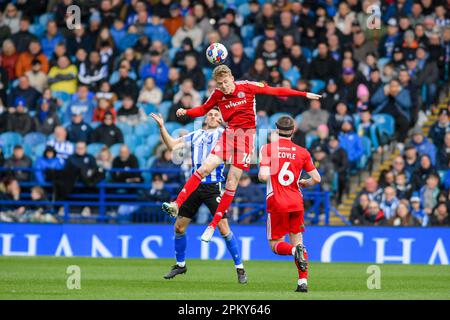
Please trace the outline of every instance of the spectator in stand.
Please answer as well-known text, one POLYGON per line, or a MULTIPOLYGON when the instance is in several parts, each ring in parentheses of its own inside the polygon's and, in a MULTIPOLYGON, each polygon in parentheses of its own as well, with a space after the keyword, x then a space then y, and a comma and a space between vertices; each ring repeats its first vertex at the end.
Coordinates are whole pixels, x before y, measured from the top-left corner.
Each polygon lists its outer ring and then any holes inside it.
POLYGON ((171 197, 171 193, 167 190, 165 186, 165 182, 161 174, 157 173, 152 175, 152 184, 150 189, 146 190, 142 198, 138 200, 147 202, 156 203, 156 205, 151 207, 141 207, 138 211, 133 213, 132 221, 137 222, 148 222, 156 220, 153 216, 159 215, 161 212, 161 203, 164 202, 169 201, 171 197))
POLYGON ((337 195, 336 199, 338 204, 340 204, 342 199, 343 194, 347 191, 348 187, 348 181, 347 181, 349 166, 348 156, 346 151, 341 147, 339 141, 336 136, 330 136, 328 142, 327 150, 330 157, 334 165, 334 171, 338 173, 338 180, 337 195))
POLYGON ((47 22, 46 34, 44 36, 41 40, 42 49, 47 58, 50 59, 56 45, 61 42, 65 40, 64 39, 58 32, 58 28, 56 22, 52 20, 51 20, 47 22))
POLYGON ((198 47, 202 44, 204 33, 196 24, 195 17, 191 15, 186 15, 184 19, 184 23, 182 27, 177 30, 173 36, 171 42, 173 47, 180 47, 183 40, 187 37, 191 38, 193 42, 194 48, 198 47))
POLYGON ((339 102, 336 106, 335 113, 331 114, 328 120, 328 126, 331 135, 339 135, 343 123, 346 121, 352 124, 352 126, 354 125, 354 121, 352 115, 349 113, 347 105, 343 102, 339 102))
POLYGON ((340 134, 338 136, 340 145, 346 152, 348 156, 349 166, 355 168, 358 162, 364 154, 364 150, 361 138, 354 132, 353 128, 352 123, 346 120, 342 123, 341 130, 340 134))
POLYGON ((117 121, 126 123, 133 126, 146 121, 147 120, 147 116, 144 110, 136 105, 135 101, 134 101, 132 96, 128 95, 123 95, 122 105, 117 113, 117 121))
MULTIPOLYGON (((13 155, 9 158, 5 160, 4 167, 11 169, 30 169, 32 166, 32 162, 30 158, 26 155, 25 155, 23 147, 20 145, 15 145, 13 151, 13 155)), ((13 177, 19 181, 23 182, 24 181, 29 181, 31 176, 31 172, 26 170, 23 171, 19 170, 13 170, 7 174, 13 177)))
POLYGON ((303 132, 308 133, 315 130, 321 124, 327 124, 329 117, 329 113, 326 111, 321 109, 321 102, 318 100, 310 100, 310 108, 306 111, 302 113, 302 119, 299 125, 300 128, 303 132))
POLYGON ((338 87, 339 88, 334 79, 329 79, 325 88, 325 90, 322 94, 322 100, 321 98, 323 110, 325 110, 330 113, 334 112, 335 108, 337 104, 340 100, 340 95, 338 91, 338 87))
POLYGON ((412 139, 412 143, 416 148, 418 152, 419 156, 424 155, 425 155, 429 156, 433 165, 437 164, 436 163, 436 148, 433 143, 430 142, 424 135, 421 128, 414 128, 411 134, 412 139))
POLYGON ((448 205, 444 202, 440 202, 436 207, 433 211, 434 212, 430 215, 429 224, 431 226, 435 226, 446 227, 450 226, 449 210, 448 205))
POLYGON ((4 11, 3 24, 9 27, 11 33, 14 34, 20 31, 20 21, 22 16, 22 12, 17 8, 15 4, 11 3, 8 3, 4 11))
POLYGON ((96 122, 103 122, 105 117, 106 113, 110 113, 112 115, 114 124, 116 121, 116 112, 112 103, 110 100, 104 99, 103 98, 98 100, 98 104, 96 108, 94 109, 93 114, 93 121, 96 122))
POLYGON ((52 91, 57 92, 65 92, 69 94, 74 94, 77 89, 77 76, 78 72, 76 66, 72 64, 67 56, 63 56, 58 58, 57 66, 52 67, 49 72, 48 77, 48 82, 52 91))
POLYGON ((411 181, 413 188, 414 191, 419 191, 420 189, 426 182, 427 177, 431 174, 435 174, 438 175, 438 174, 435 168, 432 164, 430 157, 427 155, 422 155, 419 159, 419 165, 417 169, 413 172, 412 176, 411 181))
POLYGON ((180 81, 182 82, 186 79, 191 79, 193 82, 193 86, 195 90, 200 91, 205 90, 206 82, 204 74, 202 70, 198 65, 196 56, 191 54, 187 54, 184 59, 185 61, 184 66, 181 70, 180 75, 180 81))
POLYGON ((184 125, 193 121, 193 119, 187 116, 177 117, 176 112, 179 108, 188 109, 190 109, 194 107, 193 100, 191 94, 187 93, 182 96, 180 101, 172 105, 169 111, 168 120, 174 122, 178 122, 184 125))
POLYGON ((360 86, 359 82, 356 77, 355 70, 351 67, 344 67, 342 73, 342 81, 339 85, 340 91, 339 89, 340 99, 346 103, 351 113, 356 111, 357 97, 358 87, 360 86))
POLYGON ((163 101, 172 101, 174 97, 174 96, 179 90, 180 80, 179 82, 180 76, 180 74, 177 68, 172 67, 169 69, 168 78, 168 82, 167 82, 163 91, 163 101))
POLYGON ((92 90, 96 90, 101 81, 107 79, 108 75, 108 66, 101 62, 101 57, 98 51, 90 51, 88 61, 82 62, 79 67, 78 77, 79 83, 88 86, 92 90))
POLYGON ((416 193, 414 193, 410 200, 411 208, 411 213, 419 222, 424 227, 428 225, 429 221, 429 215, 426 214, 423 209, 422 209, 419 195, 416 193))
POLYGON ((102 124, 97 127, 93 132, 92 137, 92 142, 101 143, 106 144, 104 145, 110 146, 117 143, 123 143, 124 141, 123 135, 121 131, 114 123, 114 117, 112 113, 108 111, 104 114, 104 118, 102 124))
POLYGON ((20 53, 25 52, 28 48, 29 44, 31 40, 36 39, 36 36, 31 33, 30 33, 29 29, 30 25, 30 18, 26 16, 22 16, 20 20, 19 27, 19 31, 11 36, 11 38, 14 43, 18 53, 20 53))
POLYGON ((383 87, 380 87, 375 93, 371 99, 371 104, 375 106, 374 114, 381 113, 387 113, 394 117, 395 121, 395 130, 397 133, 399 142, 402 143, 405 141, 410 124, 411 116, 410 112, 412 107, 411 102, 410 94, 408 90, 401 87, 399 82, 397 79, 393 79, 388 84, 383 87))
POLYGON ((334 177, 334 166, 331 158, 327 156, 325 149, 318 145, 312 151, 313 160, 316 168, 321 175, 322 181, 321 179, 320 190, 325 191, 330 191, 331 189, 334 177))
POLYGON ((273 38, 269 38, 264 40, 263 41, 262 39, 263 43, 261 50, 257 51, 256 50, 256 55, 258 58, 262 58, 265 63, 265 64, 268 69, 272 69, 273 67, 277 67, 279 63, 279 54, 277 50, 277 43, 275 39, 273 38))
POLYGON ((185 79, 182 83, 180 87, 180 89, 174 96, 173 101, 175 104, 179 102, 183 96, 184 96, 188 94, 192 97, 192 102, 193 106, 200 106, 202 101, 200 95, 197 90, 194 89, 194 81, 191 79, 185 79))
POLYGON ((387 143, 381 133, 379 128, 373 120, 370 112, 368 106, 363 104, 363 105, 358 106, 358 109, 360 118, 360 122, 356 130, 359 136, 362 137, 364 136, 370 139, 373 145, 375 143, 374 138, 378 146, 377 150, 380 154, 382 151, 382 145, 387 143), (376 131, 375 132, 375 136, 372 135, 372 130, 376 131))
POLYGON ((407 143, 404 150, 404 154, 403 157, 405 161, 405 170, 409 178, 410 180, 412 176, 414 171, 419 167, 419 162, 418 153, 416 147, 411 143, 407 143))
POLYGON ((69 104, 65 117, 64 121, 66 122, 71 120, 72 113, 79 113, 83 115, 83 119, 85 119, 87 123, 91 123, 93 120, 93 115, 95 106, 93 101, 89 97, 89 91, 88 86, 84 85, 80 85, 78 89, 77 94, 69 104))
POLYGON ((280 63, 280 71, 282 74, 283 78, 289 80, 291 85, 294 86, 298 83, 297 82, 300 78, 300 74, 299 70, 295 67, 293 65, 291 60, 289 56, 286 56, 281 58, 280 63))
POLYGON ((19 84, 16 88, 12 89, 9 98, 8 105, 12 106, 16 105, 17 101, 19 100, 23 101, 25 106, 30 110, 35 110, 37 101, 41 94, 37 90, 30 86, 29 79, 25 76, 19 77, 19 84))
POLYGON ((112 163, 112 169, 123 169, 124 171, 111 172, 111 177, 113 182, 122 183, 139 183, 143 181, 142 177, 140 172, 128 172, 127 169, 139 169, 139 164, 137 159, 135 155, 131 153, 127 145, 122 145, 120 148, 119 155, 115 157, 112 163))
POLYGON ((31 132, 33 122, 31 117, 28 113, 28 109, 26 105, 26 101, 22 97, 18 97, 13 105, 14 106, 9 107, 7 113, 5 117, 6 123, 6 131, 11 131, 19 133, 22 135, 24 135, 31 132))
POLYGON ((168 31, 164 25, 162 20, 161 18, 158 14, 154 13, 151 17, 151 22, 145 29, 145 34, 154 41, 160 41, 166 46, 170 44, 171 36, 168 31))
MULTIPOLYGON (((19 183, 16 179, 12 178, 8 178, 2 183, 4 192, 0 192, 0 199, 10 201, 19 201, 21 197, 21 189, 19 183)), ((12 205, 0 205, 0 221, 9 222, 17 222, 18 218, 22 216, 25 211, 25 207, 14 204, 12 205)))
POLYGON ((117 96, 112 90, 111 84, 107 81, 102 81, 104 82, 101 82, 99 89, 95 94, 95 100, 97 101, 102 98, 108 99, 114 103, 118 99, 117 96))
POLYGON ((111 152, 109 148, 107 146, 103 146, 96 156, 96 162, 98 167, 104 169, 104 170, 108 170, 112 168, 113 157, 111 152))
POLYGON ((173 36, 179 28, 181 28, 183 24, 183 18, 181 15, 180 9, 180 5, 177 3, 171 3, 169 9, 170 17, 166 17, 163 22, 163 24, 167 30, 171 37, 172 36, 173 36))
POLYGON ((47 74, 49 70, 49 63, 47 58, 43 52, 39 41, 35 39, 31 40, 27 51, 21 53, 18 58, 17 62, 15 66, 15 73, 16 77, 20 77, 24 75, 28 71, 32 70, 32 64, 33 60, 40 60, 42 67, 42 71, 47 74))
POLYGON ((166 171, 172 171, 168 173, 163 173, 162 175, 164 182, 169 183, 180 183, 180 166, 173 163, 172 159, 173 153, 169 150, 167 148, 163 147, 160 154, 157 158, 152 164, 151 169, 166 171))
POLYGON ((54 138, 48 141, 47 145, 51 146, 55 149, 57 153, 57 157, 66 160, 69 156, 73 154, 74 150, 74 146, 71 142, 67 140, 67 132, 65 128, 61 126, 57 126, 54 131, 54 138))
POLYGON ((450 155, 450 132, 445 133, 444 141, 444 145, 439 148, 436 157, 437 158, 436 163, 437 161, 436 166, 438 170, 447 170, 449 169, 450 155))
POLYGON ((58 170, 62 170, 64 167, 64 161, 56 156, 56 150, 51 146, 47 145, 44 151, 42 156, 37 159, 34 166, 36 171, 35 172, 35 178, 39 185, 43 185, 47 182, 50 182, 53 174, 51 171, 58 170))
POLYGON ((158 105, 160 104, 162 100, 163 94, 162 90, 156 86, 154 78, 150 77, 148 77, 144 82, 143 88, 141 90, 138 98, 138 102, 142 103, 158 105))
POLYGON ((52 104, 50 100, 44 98, 40 98, 38 104, 38 109, 33 119, 33 127, 35 131, 42 133, 46 135, 50 135, 54 130, 56 126, 60 125, 60 121, 55 108, 52 108, 52 104))
POLYGON ((429 131, 428 138, 430 138, 435 147, 439 150, 443 147, 444 147, 444 139, 446 134, 450 132, 450 123, 448 117, 449 111, 446 109, 441 109, 438 120, 432 126, 429 131))
POLYGON ((311 79, 317 79, 327 81, 331 78, 336 79, 338 78, 338 73, 339 68, 337 62, 330 56, 327 44, 325 43, 319 43, 317 47, 317 55, 311 62, 308 78, 311 79))
POLYGON ((253 63, 253 64, 243 76, 242 78, 244 79, 248 79, 250 81, 267 82, 269 78, 269 72, 265 64, 265 62, 263 58, 256 58, 253 63))
POLYGON ((409 204, 407 200, 404 200, 400 201, 395 211, 395 213, 386 223, 390 226, 401 226, 405 227, 420 226, 420 222, 412 215, 409 209, 409 204))
POLYGON ((319 146, 324 150, 328 151, 329 135, 329 130, 327 126, 323 124, 318 126, 316 131, 317 137, 317 138, 312 141, 310 148, 313 150, 318 146, 319 146))
POLYGON ((83 49, 84 51, 89 52, 93 50, 94 42, 90 40, 90 36, 86 32, 86 28, 83 24, 79 24, 73 31, 73 33, 68 37, 66 41, 67 45, 67 52, 70 56, 74 56, 79 49, 83 49))
POLYGON ((35 89, 41 94, 48 85, 48 78, 47 74, 42 71, 42 66, 40 61, 36 59, 32 61, 32 68, 31 70, 26 72, 25 75, 28 79, 31 87, 35 89))
MULTIPOLYGON (((252 183, 250 176, 244 173, 241 178, 239 182, 239 187, 236 192, 235 199, 235 203, 241 204, 254 203, 260 202, 264 199, 264 195, 261 189, 257 185, 252 183)), ((237 221, 239 218, 239 223, 246 224, 250 223, 256 219, 255 215, 251 215, 246 217, 242 219, 235 216, 235 213, 233 213, 233 220, 237 221)), ((254 210, 254 206, 249 205, 237 208, 237 212, 239 217, 243 215, 247 212, 254 210)))
POLYGON ((437 63, 429 58, 429 53, 427 50, 425 45, 421 44, 418 48, 416 52, 417 69, 415 70, 416 74, 416 85, 420 88, 424 88, 426 93, 426 98, 424 104, 425 110, 430 110, 431 105, 436 103, 437 94, 437 86, 439 79, 439 71, 437 63))
POLYGON ((92 136, 93 130, 89 124, 84 121, 83 117, 83 113, 77 110, 72 111, 71 123, 67 127, 67 136, 68 140, 74 143, 81 141, 87 144, 92 140, 92 136))
POLYGON ((421 187, 419 192, 423 209, 425 213, 430 214, 435 207, 438 203, 438 196, 440 192, 439 187, 440 181, 439 174, 431 173, 427 176, 425 186, 421 187))
POLYGON ((378 203, 378 202, 371 200, 368 205, 367 209, 364 212, 364 214, 363 219, 361 224, 364 225, 368 225, 377 226, 382 225, 384 224, 386 219, 383 211, 380 207, 378 203))
POLYGON ((10 39, 6 39, 2 44, 1 57, 2 65, 5 69, 7 73, 9 81, 10 80, 14 80, 16 77, 15 71, 15 67, 18 61, 19 54, 17 53, 16 48, 13 41, 10 39))
POLYGON ((119 69, 119 81, 112 86, 112 91, 117 95, 119 99, 123 99, 124 95, 131 95, 133 99, 137 99, 139 90, 136 84, 136 81, 130 77, 129 70, 127 67, 121 65, 119 69))
POLYGON ((244 79, 243 75, 249 69, 252 64, 251 60, 247 56, 244 51, 244 48, 241 42, 236 42, 231 45, 230 50, 230 56, 225 62, 230 68, 236 80, 244 79))
POLYGON ((365 194, 361 194, 358 199, 357 204, 352 206, 351 213, 349 219, 350 222, 354 225, 361 225, 363 222, 364 217, 364 213, 368 210, 369 203, 370 201, 367 195, 365 194))
POLYGON ((393 50, 395 46, 399 44, 401 40, 401 36, 398 29, 397 20, 394 18, 390 18, 387 23, 387 31, 385 35, 381 39, 378 46, 378 53, 380 57, 391 58, 393 54, 393 50))
POLYGON ((166 64, 162 59, 161 53, 153 49, 150 53, 150 63, 143 65, 140 71, 140 79, 144 80, 149 77, 154 77, 156 84, 159 88, 163 89, 168 81, 168 74, 169 68, 166 64))

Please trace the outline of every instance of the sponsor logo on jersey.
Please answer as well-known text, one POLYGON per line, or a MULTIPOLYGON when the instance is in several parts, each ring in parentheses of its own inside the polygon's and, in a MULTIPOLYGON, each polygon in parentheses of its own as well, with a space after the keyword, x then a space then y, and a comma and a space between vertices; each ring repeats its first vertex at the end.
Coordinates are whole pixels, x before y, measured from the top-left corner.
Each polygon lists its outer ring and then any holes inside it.
POLYGON ((296 147, 292 147, 292 150, 295 151, 296 151, 296 147))
POLYGON ((246 99, 242 99, 244 100, 240 100, 235 102, 232 101, 225 105, 225 108, 228 109, 233 107, 237 107, 243 105, 247 103, 247 100, 246 99))
POLYGON ((239 92, 238 92, 237 96, 240 98, 244 98, 245 97, 245 93, 241 91, 239 92))

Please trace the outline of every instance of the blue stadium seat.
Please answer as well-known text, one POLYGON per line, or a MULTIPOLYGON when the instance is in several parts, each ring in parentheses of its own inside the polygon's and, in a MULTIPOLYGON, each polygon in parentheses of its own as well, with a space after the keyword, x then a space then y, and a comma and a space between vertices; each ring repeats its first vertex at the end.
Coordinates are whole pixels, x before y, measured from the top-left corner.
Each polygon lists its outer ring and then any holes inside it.
POLYGON ((132 134, 127 134, 129 135, 124 135, 124 141, 131 151, 134 152, 135 148, 142 143, 143 139, 141 136, 139 136, 132 134))
POLYGON ((69 93, 61 91, 54 91, 56 92, 52 92, 52 96, 57 99, 59 99, 63 101, 63 103, 70 102, 71 100, 71 95, 69 93))
POLYGON ((358 127, 361 121, 361 119, 358 113, 353 113, 352 116, 354 121, 355 127, 356 128, 358 127))
POLYGON ((87 146, 87 152, 95 157, 96 157, 100 150, 103 148, 104 144, 100 143, 92 143, 87 146))
POLYGON ((269 118, 270 128, 275 128, 276 121, 282 116, 289 115, 290 117, 290 114, 289 113, 279 112, 277 113, 275 113, 269 118))
POLYGON ((317 135, 314 133, 311 132, 307 134, 305 138, 306 142, 306 147, 308 150, 311 146, 313 141, 317 139, 317 135))
POLYGON ((182 127, 182 124, 181 124, 177 122, 167 122, 165 125, 168 132, 172 135, 172 132, 182 127))
POLYGON ((12 145, 21 144, 23 143, 23 139, 21 135, 19 133, 13 132, 7 132, 0 134, 0 143, 2 143, 4 145, 12 145))
POLYGON ((146 137, 152 134, 158 133, 159 131, 159 129, 157 125, 154 121, 155 120, 151 119, 150 122, 145 122, 138 124, 134 127, 134 134, 137 134, 135 135, 146 137))
POLYGON ((309 81, 311 86, 311 92, 318 94, 319 93, 325 88, 326 84, 323 80, 315 79, 309 81))
POLYGON ((47 23, 52 20, 54 20, 54 14, 50 12, 43 14, 40 17, 39 15, 38 22, 39 24, 46 29, 47 27, 47 23))
POLYGON ((159 134, 154 134, 149 136, 146 141, 146 145, 152 153, 156 146, 161 142, 159 134))
POLYGON ((37 145, 33 148, 32 149, 32 155, 31 157, 33 161, 37 159, 37 158, 42 156, 44 151, 46 147, 46 143, 42 143, 37 145))
POLYGON ((46 137, 45 135, 39 132, 31 132, 27 134, 26 134, 23 141, 25 145, 35 146, 39 144, 45 143, 47 138, 46 137))
POLYGON ((143 109, 146 114, 149 115, 151 113, 156 113, 158 111, 156 106, 154 104, 148 103, 138 103, 137 105, 138 107, 143 109))
POLYGON ((372 149, 372 151, 377 151, 375 150, 379 147, 380 143, 377 133, 377 127, 376 125, 372 125, 370 128, 370 138, 372 149))
POLYGON ((302 47, 302 54, 308 62, 310 62, 312 57, 312 54, 310 49, 306 47, 302 47))
POLYGON ((123 122, 118 122, 116 125, 121 131, 123 135, 133 134, 133 127, 128 124, 129 123, 123 122))
POLYGON ((358 167, 359 169, 363 169, 366 168, 372 153, 371 146, 371 142, 369 138, 365 137, 361 137, 364 150, 364 153, 360 159, 358 163, 358 167))
POLYGON ((243 25, 241 29, 241 35, 244 42, 244 46, 247 47, 251 46, 253 37, 254 37, 254 26, 252 25, 243 25))
POLYGON ((377 124, 381 131, 386 133, 390 136, 393 136, 395 128, 395 121, 393 117, 391 115, 387 114, 379 113, 381 114, 376 114, 372 116, 372 118, 376 124, 377 124))
MULTIPOLYGON (((243 16, 243 17, 247 17, 250 13, 249 3, 245 2, 241 4, 240 4, 237 9, 237 12, 243 16)), ((241 32, 242 34, 242 30, 241 28, 241 32)))
POLYGON ((295 121, 298 127, 300 125, 302 118, 302 114, 300 114, 295 117, 295 121))
POLYGON ((122 104, 122 101, 120 100, 116 100, 113 104, 115 110, 117 111, 121 108, 122 104))
POLYGON ((30 25, 29 30, 29 32, 36 36, 39 39, 43 37, 46 29, 39 24, 35 24, 37 23, 30 25))
MULTIPOLYGON (((164 119, 165 120, 167 120, 170 109, 172 105, 172 101, 162 101, 158 106, 159 114, 160 112, 164 119)), ((206 74, 205 75, 206 77, 206 74)))
POLYGON ((171 133, 172 137, 177 138, 184 135, 188 134, 189 132, 185 127, 181 127, 181 128, 176 129, 171 133))
POLYGON ((203 68, 202 70, 205 76, 206 81, 210 80, 212 77, 212 69, 210 68, 203 68))
POLYGON ((245 54, 250 60, 254 60, 255 56, 255 49, 252 47, 245 47, 244 50, 245 54))
POLYGON ((139 158, 142 158, 147 159, 151 156, 152 152, 152 149, 148 148, 150 147, 146 145, 140 145, 138 146, 137 146, 134 152, 135 156, 139 158))
POLYGON ((260 41, 260 40, 264 37, 260 35, 255 37, 254 37, 252 41, 251 45, 253 48, 257 48, 260 41))
POLYGON ((112 155, 114 157, 118 156, 120 151, 120 148, 122 144, 118 143, 116 144, 115 144, 111 146, 109 147, 111 148, 109 148, 112 155))

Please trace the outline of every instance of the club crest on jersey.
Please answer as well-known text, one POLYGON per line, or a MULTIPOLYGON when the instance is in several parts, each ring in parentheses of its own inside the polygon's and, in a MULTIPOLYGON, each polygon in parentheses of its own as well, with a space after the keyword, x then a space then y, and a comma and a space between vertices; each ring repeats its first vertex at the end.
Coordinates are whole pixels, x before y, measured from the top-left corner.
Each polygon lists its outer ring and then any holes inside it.
POLYGON ((245 93, 241 91, 239 91, 237 95, 239 99, 240 98, 244 98, 245 97, 245 93))

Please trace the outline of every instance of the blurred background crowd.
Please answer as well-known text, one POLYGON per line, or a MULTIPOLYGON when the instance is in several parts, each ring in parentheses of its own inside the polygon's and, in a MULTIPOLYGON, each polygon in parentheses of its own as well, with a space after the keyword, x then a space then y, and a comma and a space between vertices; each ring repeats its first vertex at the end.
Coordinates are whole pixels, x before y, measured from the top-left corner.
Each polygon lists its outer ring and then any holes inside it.
MULTIPOLYGON (((172 0, 0 0, 0 168, 0 199, 10 200, 31 199, 37 201, 35 207, 0 205, 1 221, 55 220, 38 201, 44 199, 65 200, 73 191, 78 180, 90 188, 104 180, 119 183, 149 183, 140 196, 147 201, 165 201, 173 197, 189 171, 188 164, 180 166, 172 162, 172 153, 161 144, 157 127, 147 115, 151 112, 162 113, 171 134, 178 137, 194 129, 193 119, 175 117, 177 108, 193 108, 205 101, 216 85, 211 78, 213 66, 206 61, 204 53, 210 43, 221 42, 229 49, 227 63, 236 78, 320 93, 324 97, 319 101, 309 101, 301 97, 277 97, 257 95, 256 102, 259 129, 270 129, 281 114, 291 114, 296 120, 295 142, 308 148, 323 178, 319 191, 329 191, 338 205, 349 188, 349 175, 357 175, 371 167, 374 155, 400 151, 390 168, 382 172, 379 179, 370 176, 355 201, 350 218, 351 223, 365 225, 449 225, 450 134, 448 94, 450 71, 450 0, 355 1, 319 0, 314 1, 172 0), (80 9, 79 21, 67 8, 77 4, 80 9), (422 128, 433 116, 437 119, 426 132, 422 128), (151 175, 136 169, 159 169, 151 175), (109 169, 127 169, 115 172, 109 169)), ((264 186, 258 185, 253 174, 243 176, 235 202, 264 202, 264 186)), ((258 147, 270 140, 270 134, 259 134, 258 147)))

